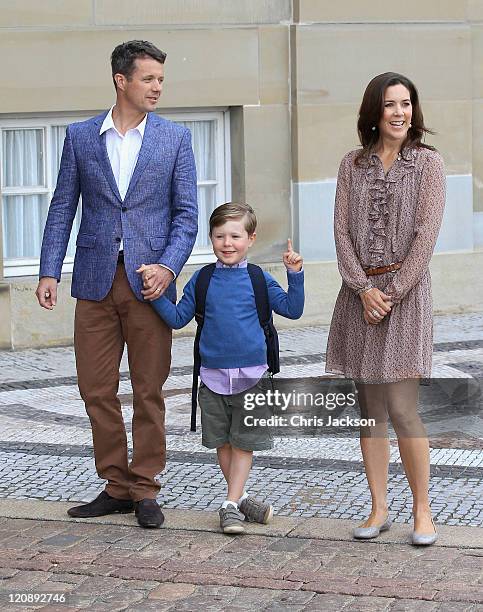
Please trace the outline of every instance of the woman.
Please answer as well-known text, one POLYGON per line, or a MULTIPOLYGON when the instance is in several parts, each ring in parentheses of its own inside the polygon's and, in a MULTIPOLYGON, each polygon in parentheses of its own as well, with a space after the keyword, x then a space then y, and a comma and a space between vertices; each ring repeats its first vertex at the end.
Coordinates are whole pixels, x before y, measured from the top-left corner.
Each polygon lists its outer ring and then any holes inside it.
POLYGON ((439 231, 445 202, 445 174, 442 158, 433 148, 422 143, 423 134, 430 132, 425 126, 416 88, 408 78, 396 73, 384 73, 374 78, 367 86, 359 112, 358 131, 362 149, 349 152, 342 160, 338 176, 335 211, 335 238, 339 270, 343 281, 334 309, 327 349, 327 371, 344 375, 355 380, 363 418, 375 418, 376 426, 361 428, 361 449, 372 500, 372 510, 365 523, 354 530, 354 537, 365 540, 376 536, 390 526, 387 504, 387 486, 389 461, 388 416, 397 435, 400 455, 413 496, 413 544, 428 545, 436 541, 436 531, 432 521, 428 495, 429 479, 429 444, 424 427, 417 412, 419 378, 430 378, 432 353, 432 299, 428 266, 439 231))

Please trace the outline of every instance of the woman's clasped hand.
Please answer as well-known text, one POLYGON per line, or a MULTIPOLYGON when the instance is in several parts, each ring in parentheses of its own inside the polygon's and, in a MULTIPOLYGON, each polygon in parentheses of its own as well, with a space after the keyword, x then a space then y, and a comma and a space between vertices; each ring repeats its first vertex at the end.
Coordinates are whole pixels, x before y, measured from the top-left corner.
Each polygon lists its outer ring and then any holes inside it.
POLYGON ((361 293, 360 296, 363 306, 363 316, 366 323, 375 325, 383 321, 383 320, 391 311, 393 304, 391 296, 376 288, 372 288, 361 293))

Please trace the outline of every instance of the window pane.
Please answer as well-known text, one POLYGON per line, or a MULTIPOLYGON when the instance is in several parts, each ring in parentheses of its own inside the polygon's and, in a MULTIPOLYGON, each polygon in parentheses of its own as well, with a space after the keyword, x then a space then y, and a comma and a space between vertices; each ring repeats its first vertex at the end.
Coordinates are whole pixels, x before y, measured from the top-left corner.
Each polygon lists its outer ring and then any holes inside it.
POLYGON ((48 208, 48 194, 41 195, 13 196, 3 196, 3 247, 5 259, 28 258, 38 258, 40 254, 41 241, 48 208))
POLYGON ((198 193, 199 219, 199 225, 197 238, 194 249, 205 248, 211 244, 209 238, 209 218, 215 207, 216 187, 217 186, 212 185, 208 186, 198 186, 198 193))
POLYGON ((3 130, 3 167, 4 187, 41 186, 45 186, 45 181, 43 167, 43 129, 18 129, 16 130, 3 130))
POLYGON ((53 179, 52 183, 55 187, 57 177, 60 166, 61 158, 66 131, 66 126, 52 126, 52 140, 51 164, 52 177, 53 179))
MULTIPOLYGON (((52 175, 52 185, 55 186, 57 181, 57 177, 59 170, 66 130, 66 126, 52 126, 52 147, 50 164, 52 175)), ((73 257, 75 254, 75 245, 77 233, 80 226, 81 212, 81 202, 79 202, 76 215, 74 219, 71 233, 66 253, 66 257, 73 257)))
POLYGON ((186 127, 191 131, 193 148, 195 159, 198 179, 199 181, 212 180, 217 180, 216 173, 216 162, 215 139, 216 121, 212 120, 206 120, 204 121, 192 121, 178 122, 182 125, 186 127))

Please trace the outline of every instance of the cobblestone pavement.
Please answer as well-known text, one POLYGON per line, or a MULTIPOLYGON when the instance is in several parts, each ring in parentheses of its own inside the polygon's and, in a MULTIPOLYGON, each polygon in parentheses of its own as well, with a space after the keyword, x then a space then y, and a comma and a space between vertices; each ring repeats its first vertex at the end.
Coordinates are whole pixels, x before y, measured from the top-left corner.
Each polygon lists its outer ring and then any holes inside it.
MULTIPOLYGON (((229 611, 258 610, 278 612, 289 611, 371 611, 476 612, 482 609, 483 549, 477 545, 416 548, 402 542, 355 542, 320 536, 313 525, 314 534, 307 533, 307 520, 302 528, 295 519, 277 519, 271 533, 264 534, 265 527, 253 526, 250 533, 235 537, 212 532, 185 528, 153 530, 143 530, 127 525, 0 518, 0 609, 5 610, 41 609, 52 612, 129 610, 142 612, 170 610, 183 611, 229 611), (61 601, 45 605, 47 596, 61 601)), ((185 519, 196 520, 194 512, 185 519)))
MULTIPOLYGON (((90 427, 76 384, 73 350, 68 347, 0 353, 0 498, 76 501, 90 500, 102 487, 94 468, 90 427)), ((249 483, 249 491, 262 494, 271 500, 278 515, 362 519, 368 514, 369 498, 357 438, 348 435, 336 437, 276 439, 274 449, 258 453, 249 483)), ((215 464, 215 454, 201 446, 200 434, 189 433, 192 337, 179 337, 174 340, 172 373, 166 385, 168 465, 161 477, 162 487, 159 501, 167 508, 216 510, 223 498, 224 486, 215 464)), ((481 412, 440 414, 431 407, 422 414, 432 423, 431 444, 432 476, 430 494, 436 522, 440 524, 483 526, 483 422, 481 412)), ((435 318, 434 376, 450 380, 483 379, 483 314, 435 318)), ((282 376, 302 378, 323 375, 327 328, 311 327, 280 332, 282 376)), ((402 471, 397 445, 392 443, 389 496, 393 518, 402 523, 411 521, 411 495, 402 471)), ((132 392, 125 358, 121 366, 120 396, 130 441, 130 418, 132 414, 132 392)))

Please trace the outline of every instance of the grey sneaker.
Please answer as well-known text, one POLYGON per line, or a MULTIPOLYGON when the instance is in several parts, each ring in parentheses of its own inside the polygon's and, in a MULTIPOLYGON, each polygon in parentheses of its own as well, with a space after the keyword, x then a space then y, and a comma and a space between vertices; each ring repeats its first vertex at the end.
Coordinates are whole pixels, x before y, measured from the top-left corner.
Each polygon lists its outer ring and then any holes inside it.
POLYGON ((232 534, 236 534, 243 533, 245 530, 243 523, 244 519, 244 515, 238 511, 236 507, 230 504, 225 508, 219 508, 220 526, 223 533, 232 534))
POLYGON ((239 507, 241 512, 245 515, 245 520, 251 522, 255 522, 263 524, 268 524, 271 520, 273 516, 273 508, 270 504, 258 500, 250 496, 249 496, 241 502, 239 507))

